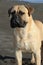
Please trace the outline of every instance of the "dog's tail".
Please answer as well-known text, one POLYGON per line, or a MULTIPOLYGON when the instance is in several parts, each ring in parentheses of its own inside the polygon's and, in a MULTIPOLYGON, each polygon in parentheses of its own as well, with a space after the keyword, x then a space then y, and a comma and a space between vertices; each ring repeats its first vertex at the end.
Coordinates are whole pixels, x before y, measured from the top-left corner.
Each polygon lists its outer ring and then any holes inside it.
POLYGON ((35 20, 36 25, 37 25, 40 30, 41 36, 41 41, 43 41, 43 23, 41 21, 35 20))

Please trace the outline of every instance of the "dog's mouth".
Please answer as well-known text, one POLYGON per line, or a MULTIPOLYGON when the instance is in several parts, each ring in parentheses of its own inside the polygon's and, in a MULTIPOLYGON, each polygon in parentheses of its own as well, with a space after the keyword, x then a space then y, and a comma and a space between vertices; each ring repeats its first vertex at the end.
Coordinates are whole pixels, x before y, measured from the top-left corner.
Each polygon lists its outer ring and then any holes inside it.
POLYGON ((16 18, 16 19, 12 17, 10 23, 11 28, 16 28, 16 27, 20 28, 24 28, 26 26, 26 22, 24 20, 22 24, 22 20, 16 18))

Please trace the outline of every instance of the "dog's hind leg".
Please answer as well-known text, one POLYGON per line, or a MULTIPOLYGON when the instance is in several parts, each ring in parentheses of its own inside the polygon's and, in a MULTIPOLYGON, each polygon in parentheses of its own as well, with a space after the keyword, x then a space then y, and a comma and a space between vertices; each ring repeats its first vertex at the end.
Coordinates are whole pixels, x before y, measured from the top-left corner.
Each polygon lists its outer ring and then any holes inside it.
POLYGON ((19 49, 18 51, 17 49, 16 54, 17 65, 22 65, 22 53, 19 49))

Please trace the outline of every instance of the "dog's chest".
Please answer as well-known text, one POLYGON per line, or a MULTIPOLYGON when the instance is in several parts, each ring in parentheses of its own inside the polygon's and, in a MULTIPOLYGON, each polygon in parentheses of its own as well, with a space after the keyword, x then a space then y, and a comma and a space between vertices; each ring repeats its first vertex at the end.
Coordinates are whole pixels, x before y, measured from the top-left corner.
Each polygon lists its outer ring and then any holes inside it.
POLYGON ((14 32, 16 38, 17 44, 16 42, 17 46, 17 47, 15 48, 20 49, 24 51, 29 51, 30 49, 30 53, 32 51, 33 47, 33 45, 31 39, 31 35, 29 34, 28 36, 25 31, 26 30, 21 30, 20 32, 16 30, 14 32))

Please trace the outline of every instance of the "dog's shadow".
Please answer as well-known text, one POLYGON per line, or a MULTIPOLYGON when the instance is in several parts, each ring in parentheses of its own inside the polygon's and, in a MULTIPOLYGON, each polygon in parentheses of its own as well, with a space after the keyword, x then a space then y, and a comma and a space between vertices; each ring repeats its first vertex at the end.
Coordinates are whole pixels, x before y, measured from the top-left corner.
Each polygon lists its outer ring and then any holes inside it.
POLYGON ((27 58, 23 58, 22 61, 23 61, 22 65, 35 65, 35 63, 33 64, 29 61, 32 59, 27 58))

